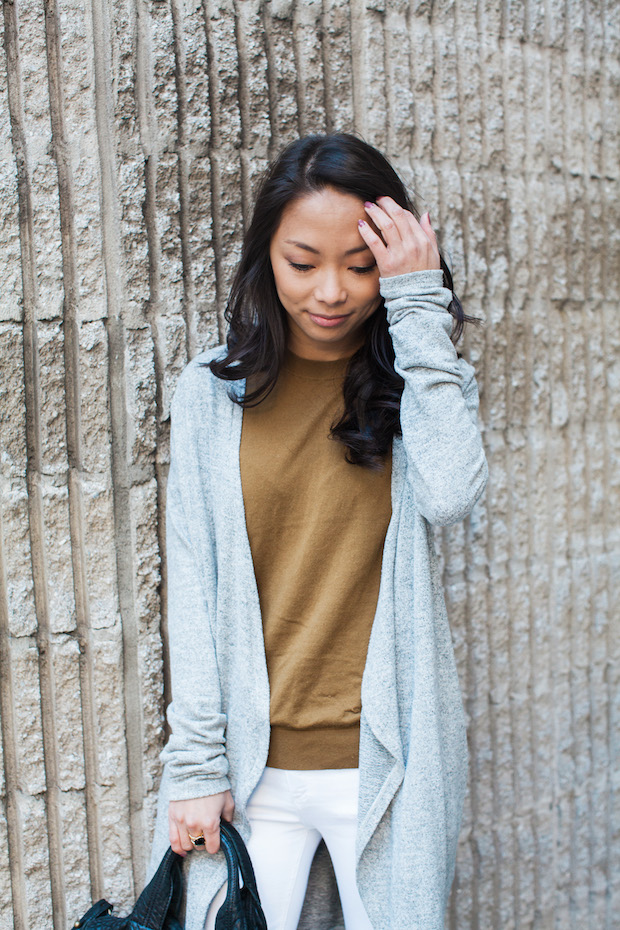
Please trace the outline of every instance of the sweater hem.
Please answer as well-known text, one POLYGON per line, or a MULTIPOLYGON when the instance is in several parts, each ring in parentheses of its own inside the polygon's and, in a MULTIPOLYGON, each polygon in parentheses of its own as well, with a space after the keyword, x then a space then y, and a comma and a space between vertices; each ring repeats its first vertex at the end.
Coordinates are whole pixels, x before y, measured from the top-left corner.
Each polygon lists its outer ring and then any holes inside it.
POLYGON ((312 770, 358 768, 359 760, 359 724, 347 727, 324 727, 304 729, 292 729, 280 726, 272 726, 267 766, 275 768, 293 770, 312 770))

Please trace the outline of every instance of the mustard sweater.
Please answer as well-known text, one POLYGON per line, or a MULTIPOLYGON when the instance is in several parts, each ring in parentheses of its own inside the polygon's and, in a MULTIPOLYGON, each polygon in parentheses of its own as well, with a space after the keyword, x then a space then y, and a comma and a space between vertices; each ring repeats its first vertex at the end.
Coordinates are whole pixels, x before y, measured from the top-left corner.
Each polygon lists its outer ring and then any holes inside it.
POLYGON ((330 438, 330 428, 343 407, 342 389, 348 358, 332 362, 307 360, 288 353, 274 390, 260 405, 244 410, 240 452, 241 476, 247 527, 261 607, 270 690, 271 739, 267 764, 278 768, 305 769, 354 767, 358 766, 361 683, 379 588, 383 545, 391 513, 390 488, 391 456, 380 473, 345 461, 345 446, 330 438))

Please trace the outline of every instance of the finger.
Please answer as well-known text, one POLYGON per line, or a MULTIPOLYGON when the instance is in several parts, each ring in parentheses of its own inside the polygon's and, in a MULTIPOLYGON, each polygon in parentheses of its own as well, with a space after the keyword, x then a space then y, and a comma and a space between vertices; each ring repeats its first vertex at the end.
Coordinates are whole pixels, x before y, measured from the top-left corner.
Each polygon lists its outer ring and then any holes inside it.
POLYGON ((176 822, 170 819, 169 822, 169 836, 170 844, 174 852, 180 855, 184 856, 185 852, 182 845, 178 828, 176 822))
POLYGON ((390 197, 380 197, 378 201, 382 209, 392 217, 400 232, 403 247, 408 250, 413 246, 417 251, 422 251, 439 254, 437 249, 435 236, 431 226, 428 212, 418 221, 412 211, 403 208, 390 197))
POLYGON ((422 216, 419 221, 411 212, 408 212, 407 220, 408 219, 410 233, 412 233, 416 240, 423 243, 430 239, 428 232, 430 225, 424 220, 428 215, 427 213, 422 216))
MULTIPOLYGON (((179 832, 182 849, 188 852, 194 849, 194 845, 189 837, 189 831, 185 828, 181 828, 179 832)), ((195 831, 191 829, 192 835, 196 836, 200 833, 199 829, 195 831)))
POLYGON ((404 208, 390 197, 384 196, 376 199, 378 204, 384 212, 390 216, 398 230, 403 241, 409 236, 412 231, 420 235, 420 225, 412 211, 404 208))
MULTIPOLYGON (((189 845, 184 846, 189 850, 194 849, 201 850, 205 848, 205 844, 200 842, 201 841, 196 842, 192 840, 192 836, 197 840, 202 837, 205 837, 205 832, 201 822, 193 813, 193 816, 185 822, 184 826, 187 837, 187 842, 189 845)), ((180 834, 183 838, 183 829, 180 834)))
POLYGON ((205 848, 210 854, 214 854, 218 852, 220 848, 220 835, 219 820, 218 823, 210 828, 204 828, 203 830, 205 841, 205 848))
POLYGON ((235 806, 234 801, 231 797, 225 804, 222 811, 222 818, 228 822, 232 822, 234 815, 235 806))
POLYGON ((385 244, 379 235, 377 235, 368 223, 364 220, 358 220, 358 226, 360 234, 372 252, 378 264, 381 258, 386 255, 387 249, 385 244))
POLYGON ((432 243, 436 246, 437 244, 436 236, 432 226, 430 217, 430 213, 427 211, 421 218, 419 224, 423 231, 432 243))
POLYGON ((430 213, 427 211, 422 217, 420 221, 420 227, 428 239, 433 257, 436 262, 436 267, 440 268, 440 254, 436 236, 431 224, 430 213))
POLYGON ((388 196, 382 196, 377 198, 377 206, 387 214, 395 223, 399 228, 407 222, 408 217, 412 216, 411 212, 400 205, 392 198, 388 196))
MULTIPOLYGON (((366 202, 364 205, 365 209, 369 216, 380 231, 387 245, 391 242, 400 241, 401 237, 401 231, 398 224, 402 224, 402 217, 399 217, 398 221, 384 209, 376 203, 366 202)), ((380 198, 383 200, 387 200, 390 198, 380 198)), ((399 207, 395 203, 393 207, 399 207)), ((402 208, 398 208, 403 213, 402 208)))
POLYGON ((420 257, 424 258, 424 267, 433 268, 439 268, 440 264, 439 251, 435 234, 432 228, 428 212, 423 214, 419 221, 411 214, 409 214, 410 232, 410 243, 416 251, 420 257))

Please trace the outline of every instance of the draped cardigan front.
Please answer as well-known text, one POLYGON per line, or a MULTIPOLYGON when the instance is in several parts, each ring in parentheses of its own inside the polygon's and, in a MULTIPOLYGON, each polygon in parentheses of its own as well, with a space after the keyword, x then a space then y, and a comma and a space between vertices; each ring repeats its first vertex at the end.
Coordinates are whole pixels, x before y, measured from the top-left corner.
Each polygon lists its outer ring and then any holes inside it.
MULTIPOLYGON (((458 355, 450 339, 453 321, 447 309, 452 293, 443 287, 441 271, 423 271, 380 280, 396 357, 395 368, 405 381, 400 410, 402 436, 394 439, 391 482, 392 514, 384 545, 380 589, 362 683, 359 808, 356 849, 358 887, 372 924, 379 930, 441 930, 453 875, 467 773, 465 722, 431 527, 465 518, 486 486, 487 468, 477 421, 478 395, 473 368, 458 355)), ((269 689, 259 601, 245 521, 239 462, 243 409, 229 398, 230 384, 214 377, 206 365, 223 351, 221 347, 195 358, 182 373, 172 404, 171 462, 167 495, 168 622, 172 699, 168 714, 172 734, 162 754, 164 765, 151 867, 156 865, 168 845, 167 808, 170 799, 190 799, 231 789, 236 803, 235 822, 247 839, 250 829, 244 809, 264 770, 269 746, 269 689)), ((227 875, 223 855, 192 852, 186 860, 186 930, 203 930, 206 910, 227 875)))

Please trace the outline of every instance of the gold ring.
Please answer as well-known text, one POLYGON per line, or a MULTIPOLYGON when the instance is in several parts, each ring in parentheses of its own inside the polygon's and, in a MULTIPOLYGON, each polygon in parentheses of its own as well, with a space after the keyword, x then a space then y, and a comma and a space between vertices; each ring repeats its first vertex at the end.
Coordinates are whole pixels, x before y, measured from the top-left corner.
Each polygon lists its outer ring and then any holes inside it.
POLYGON ((188 832, 188 836, 191 842, 194 847, 200 847, 205 845, 205 841, 204 836, 202 832, 195 836, 188 832))

